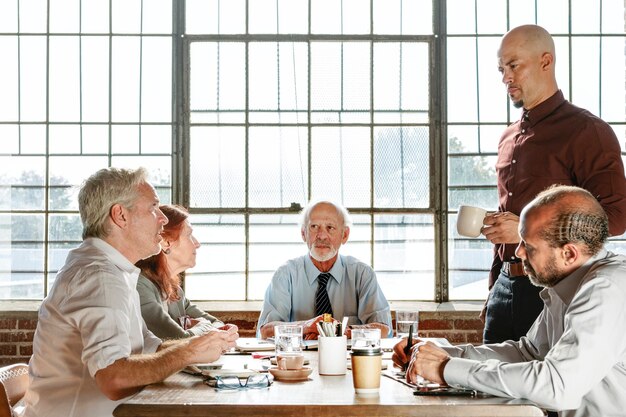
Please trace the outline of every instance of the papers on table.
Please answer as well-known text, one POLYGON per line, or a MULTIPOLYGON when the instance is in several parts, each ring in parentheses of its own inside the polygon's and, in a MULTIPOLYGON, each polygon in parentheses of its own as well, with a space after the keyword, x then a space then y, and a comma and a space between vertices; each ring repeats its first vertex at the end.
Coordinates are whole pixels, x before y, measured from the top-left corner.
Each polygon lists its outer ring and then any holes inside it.
POLYGON ((240 352, 270 351, 274 350, 275 346, 273 342, 267 340, 252 338, 240 338, 236 340, 236 345, 235 349, 240 352))

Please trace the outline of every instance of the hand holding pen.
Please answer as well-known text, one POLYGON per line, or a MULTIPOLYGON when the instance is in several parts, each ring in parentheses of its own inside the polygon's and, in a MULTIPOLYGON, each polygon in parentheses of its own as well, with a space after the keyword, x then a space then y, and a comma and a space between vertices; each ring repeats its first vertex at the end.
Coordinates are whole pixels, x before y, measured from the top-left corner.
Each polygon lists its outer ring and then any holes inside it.
POLYGON ((411 324, 409 328, 409 331, 406 345, 404 348, 404 353, 406 357, 407 360, 402 367, 405 372, 407 368, 411 358, 411 349, 413 342, 413 324, 411 324))

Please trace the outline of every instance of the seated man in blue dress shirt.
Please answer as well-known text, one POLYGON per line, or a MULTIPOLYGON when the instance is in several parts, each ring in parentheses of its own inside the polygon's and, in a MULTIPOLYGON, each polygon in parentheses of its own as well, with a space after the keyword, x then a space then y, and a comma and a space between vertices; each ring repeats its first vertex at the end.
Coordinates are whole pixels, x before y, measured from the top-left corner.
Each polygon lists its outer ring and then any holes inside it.
POLYGON ((303 326, 304 339, 317 339, 318 335, 316 323, 322 320, 322 313, 328 313, 340 321, 344 316, 349 318, 346 334, 350 337, 350 329, 359 327, 380 328, 382 337, 391 336, 391 317, 389 305, 377 282, 375 273, 370 266, 352 257, 338 254, 340 246, 348 241, 351 223, 348 211, 340 205, 327 201, 311 202, 302 212, 301 229, 302 238, 309 248, 308 254, 288 261, 276 271, 266 291, 263 308, 258 323, 257 336, 265 339, 274 335, 274 326, 281 324, 298 324, 303 326))
MULTIPOLYGON (((543 310, 526 335, 519 340, 479 346, 465 345, 441 349, 430 342, 414 344, 407 372, 408 381, 416 381, 418 375, 434 382, 465 386, 498 396, 528 399, 547 409, 557 410, 559 417, 624 416, 626 408, 626 333, 624 329, 626 318, 626 256, 612 253, 603 247, 608 235, 608 219, 600 204, 590 192, 574 186, 558 186, 540 193, 521 213, 519 232, 521 240, 515 254, 522 259, 524 269, 534 284, 545 288, 539 293, 544 303, 543 310)), ((405 339, 394 347, 394 362, 401 367, 409 359, 404 355, 405 339)))

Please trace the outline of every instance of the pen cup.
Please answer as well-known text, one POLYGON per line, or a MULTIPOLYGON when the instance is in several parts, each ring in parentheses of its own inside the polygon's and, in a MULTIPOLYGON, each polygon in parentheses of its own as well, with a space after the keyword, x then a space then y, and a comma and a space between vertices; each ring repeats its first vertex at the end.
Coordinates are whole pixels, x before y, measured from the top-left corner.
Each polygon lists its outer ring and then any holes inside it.
POLYGON ((346 336, 341 336, 337 337, 318 337, 318 370, 320 375, 345 375, 347 368, 347 358, 346 354, 347 350, 347 340, 346 336))
POLYGON ((381 375, 382 361, 382 352, 379 347, 372 349, 360 349, 351 351, 351 362, 354 388, 357 394, 375 394, 379 393, 381 375))

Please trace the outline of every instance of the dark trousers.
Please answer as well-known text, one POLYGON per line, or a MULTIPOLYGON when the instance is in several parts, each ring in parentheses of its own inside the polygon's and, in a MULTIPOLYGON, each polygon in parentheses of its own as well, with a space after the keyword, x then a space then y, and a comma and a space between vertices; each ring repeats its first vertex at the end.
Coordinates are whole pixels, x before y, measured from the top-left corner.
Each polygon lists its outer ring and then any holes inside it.
POLYGON ((488 301, 483 338, 485 343, 498 343, 508 340, 518 340, 526 334, 543 308, 543 302, 538 295, 542 288, 533 285, 527 277, 511 277, 501 272, 493 287, 488 301))

